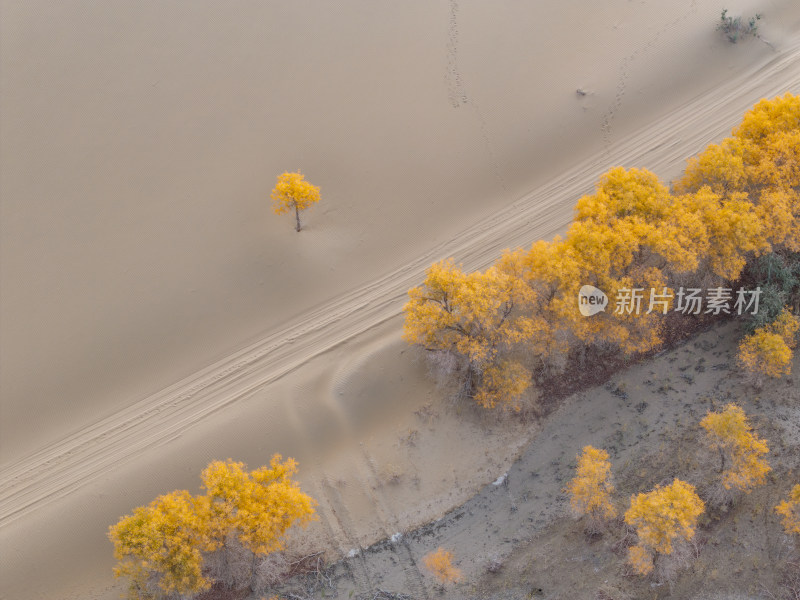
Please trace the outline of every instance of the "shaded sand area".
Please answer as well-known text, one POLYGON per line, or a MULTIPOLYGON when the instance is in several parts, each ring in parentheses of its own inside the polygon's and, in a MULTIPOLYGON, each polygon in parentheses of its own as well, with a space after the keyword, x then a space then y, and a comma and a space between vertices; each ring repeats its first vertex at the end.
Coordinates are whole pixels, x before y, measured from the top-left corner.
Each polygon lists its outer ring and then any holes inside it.
POLYGON ((470 269, 487 265, 505 248, 552 236, 569 222, 572 204, 612 165, 646 166, 667 180, 679 172, 685 158, 725 134, 758 98, 800 89, 800 10, 790 0, 726 5, 732 13, 764 12, 764 39, 730 45, 713 30, 723 3, 611 1, 590 10, 576 0, 537 10, 512 3, 417 3, 377 7, 373 2, 264 4, 4 2, 0 22, 0 199, 0 361, 2 490, 0 494, 0 590, 9 598, 115 598, 106 528, 120 516, 166 490, 196 487, 199 470, 212 458, 232 457, 258 466, 277 451, 300 460, 302 485, 320 501, 322 546, 342 551, 441 514, 505 470, 531 431, 476 416, 466 420, 437 405, 438 392, 398 339, 403 295, 432 261, 453 255, 470 269), (290 220, 270 214, 267 198, 277 173, 300 168, 322 190, 323 202, 305 215, 306 229, 296 235, 290 220), (441 416, 418 457, 406 453, 412 431, 425 431, 420 411, 441 416), (371 489, 405 481, 396 504, 382 506, 371 489))

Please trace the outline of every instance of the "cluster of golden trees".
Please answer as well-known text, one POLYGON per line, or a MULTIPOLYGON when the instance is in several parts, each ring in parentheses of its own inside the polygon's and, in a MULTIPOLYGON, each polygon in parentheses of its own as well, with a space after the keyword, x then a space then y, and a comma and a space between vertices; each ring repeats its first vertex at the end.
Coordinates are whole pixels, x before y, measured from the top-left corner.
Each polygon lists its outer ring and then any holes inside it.
POLYGON ((114 575, 129 578, 129 597, 134 600, 167 598, 172 594, 188 596, 207 590, 212 584, 209 563, 213 561, 221 565, 219 576, 226 579, 229 575, 226 571, 234 567, 231 557, 232 545, 249 553, 250 577, 254 576, 259 559, 284 547, 286 531, 294 524, 304 525, 313 519, 315 502, 300 490, 299 486, 292 478, 298 468, 294 460, 275 455, 269 465, 248 472, 243 463, 230 461, 214 461, 207 466, 201 476, 205 493, 195 496, 184 490, 175 491, 157 498, 148 505, 136 508, 108 530, 118 562, 114 575))
POLYGON ((662 342, 663 325, 668 314, 747 314, 755 311, 753 290, 742 287, 746 264, 760 256, 773 255, 791 266, 794 279, 777 292, 787 307, 784 318, 796 325, 770 327, 743 350, 742 362, 746 369, 771 376, 788 372, 797 321, 790 311, 800 309, 800 96, 788 95, 756 103, 730 137, 689 160, 685 174, 668 189, 649 170, 614 168, 601 177, 594 194, 578 200, 574 220, 564 238, 535 242, 529 250, 508 251, 487 271, 467 273, 450 260, 431 265, 421 286, 411 289, 405 309, 404 340, 425 348, 435 360, 461 374, 465 393, 484 406, 507 405, 515 408, 530 383, 532 371, 558 369, 568 354, 589 347, 628 354, 650 351, 662 342), (595 286, 617 302, 593 317, 583 317, 577 309, 578 290, 584 285, 595 286), (714 289, 716 297, 707 306, 691 305, 678 288, 714 289))
MULTIPOLYGON (((632 496, 628 510, 624 514, 624 522, 636 531, 636 542, 628 548, 628 561, 635 572, 644 575, 652 571, 656 557, 672 555, 678 545, 691 541, 694 536, 699 517, 703 514, 706 504, 693 485, 676 478, 670 485, 656 485, 653 490, 632 496)), ((708 481, 706 502, 730 502, 737 494, 748 493, 756 487, 765 483, 765 476, 771 470, 766 460, 769 449, 766 442, 756 436, 743 410, 735 404, 729 404, 720 412, 709 412, 699 423, 706 432, 706 443, 711 450, 719 451, 720 469, 708 481)), ((574 513, 589 520, 588 529, 595 531, 616 516, 617 512, 612 495, 614 489, 608 452, 587 445, 579 456, 576 475, 565 489, 574 513)), ((785 532, 800 534, 800 485, 795 485, 788 499, 775 506, 775 510, 783 519, 785 532)))

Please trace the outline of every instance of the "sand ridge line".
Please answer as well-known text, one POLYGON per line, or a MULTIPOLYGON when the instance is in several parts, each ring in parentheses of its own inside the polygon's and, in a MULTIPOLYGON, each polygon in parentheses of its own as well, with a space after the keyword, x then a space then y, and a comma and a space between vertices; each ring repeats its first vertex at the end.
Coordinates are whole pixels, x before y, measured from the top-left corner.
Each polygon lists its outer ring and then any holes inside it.
POLYGON ((50 501, 62 497, 143 450, 170 441, 201 420, 232 403, 252 395, 264 385, 279 378, 335 346, 399 314, 409 288, 420 283, 424 270, 433 262, 453 255, 468 269, 485 268, 497 258, 504 248, 530 244, 533 240, 550 236, 570 222, 574 201, 591 190, 598 176, 615 164, 646 166, 656 172, 673 169, 714 139, 758 99, 800 89, 800 45, 800 41, 719 87, 683 104, 639 132, 617 142, 492 215, 434 247, 415 260, 366 285, 325 303, 278 331, 183 380, 108 417, 99 420, 23 458, 3 467, 0 479, 4 484, 0 496, 0 527, 50 501))

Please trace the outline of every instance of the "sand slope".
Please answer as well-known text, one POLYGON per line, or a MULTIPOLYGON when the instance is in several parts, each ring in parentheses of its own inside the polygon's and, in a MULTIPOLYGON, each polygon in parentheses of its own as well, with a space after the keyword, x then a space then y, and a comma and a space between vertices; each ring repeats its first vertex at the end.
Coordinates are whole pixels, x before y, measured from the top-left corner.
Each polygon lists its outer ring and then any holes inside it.
POLYGON ((420 282, 425 268, 433 261, 455 255, 468 268, 486 268, 504 249, 549 236, 569 221, 573 200, 590 190, 603 164, 646 165, 656 172, 668 170, 697 148, 702 148, 760 93, 771 97, 784 89, 800 89, 800 44, 788 48, 757 69, 739 74, 725 85, 686 104, 632 136, 618 142, 493 215, 383 277, 312 310, 291 325, 273 333, 254 344, 160 392, 45 447, 4 469, 9 483, 0 494, 0 524, 36 506, 42 499, 52 500, 147 447, 161 443, 227 405, 250 394, 338 344, 400 313, 408 289, 420 282))
MULTIPOLYGON (((22 457, 102 416, 109 416, 254 342, 325 303, 399 269, 583 160, 607 149, 643 125, 773 57, 775 53, 763 42, 728 45, 712 30, 723 1, 648 3, 614 0, 590 11, 580 2, 561 3, 546 10, 503 4, 421 2, 379 9, 366 0, 320 7, 314 2, 240 4, 237 8, 192 2, 89 2, 5 1, 0 33, 2 77, 0 303, 3 419, 0 430, 2 460, 22 457), (278 172, 300 168, 322 189, 324 202, 306 215, 307 230, 297 236, 289 219, 269 214, 268 195, 278 172)), ((777 47, 785 47, 794 22, 783 17, 791 3, 783 0, 757 9, 772 12, 764 27, 777 47)), ((735 124, 735 114, 770 89, 753 90, 707 140, 735 124)), ((561 221, 529 235, 548 235, 566 222, 567 207, 561 221)), ((754 12, 755 2, 728 8, 754 12)))

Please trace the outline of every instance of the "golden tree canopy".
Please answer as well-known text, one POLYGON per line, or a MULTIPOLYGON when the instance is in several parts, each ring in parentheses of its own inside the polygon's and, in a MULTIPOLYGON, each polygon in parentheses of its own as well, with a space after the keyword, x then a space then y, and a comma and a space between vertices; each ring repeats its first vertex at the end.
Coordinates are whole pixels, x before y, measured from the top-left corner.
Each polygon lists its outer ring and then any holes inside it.
POLYGON ((656 486, 652 492, 635 495, 631 500, 631 505, 624 517, 625 522, 636 528, 639 543, 629 550, 629 561, 639 574, 645 574, 652 569, 652 557, 654 553, 672 554, 676 540, 690 540, 694 535, 698 519, 706 506, 696 493, 694 486, 676 478, 671 485, 663 486, 656 486), (647 556, 651 557, 648 562, 647 556))
POLYGON ((607 451, 587 445, 583 449, 582 454, 578 456, 577 474, 568 485, 566 490, 570 497, 570 503, 574 512, 579 515, 588 514, 596 518, 603 518, 610 519, 616 516, 616 510, 611 501, 611 493, 615 490, 611 478, 611 465, 607 451))
POLYGON ((404 340, 431 349, 453 351, 477 365, 491 364, 501 346, 519 342, 532 336, 537 329, 547 325, 524 315, 514 313, 514 308, 530 299, 531 291, 521 281, 495 268, 491 268, 484 272, 465 273, 450 260, 434 264, 428 270, 423 285, 409 290, 409 301, 405 306, 404 340))
POLYGON ((800 320, 785 307, 774 321, 756 329, 753 333, 743 339, 739 346, 738 359, 745 370, 757 377, 764 376, 775 378, 790 374, 793 354, 792 350, 796 345, 797 333, 800 328, 800 320))
POLYGON ((272 191, 273 209, 276 214, 283 214, 294 210, 296 217, 296 230, 301 231, 299 213, 320 201, 320 189, 305 180, 304 176, 299 172, 286 172, 278 177, 276 186, 272 191))
POLYGON ((314 514, 314 500, 300 491, 299 485, 290 478, 296 471, 296 462, 290 458, 283 462, 280 455, 274 455, 269 467, 263 467, 247 473, 244 463, 231 461, 214 461, 203 471, 201 476, 211 508, 211 530, 215 538, 222 543, 228 532, 235 531, 243 545, 255 553, 267 553, 282 549, 284 545, 284 533, 295 523, 306 525, 314 514))
POLYGON ((735 488, 748 492, 754 487, 764 483, 766 474, 771 470, 764 456, 770 451, 765 441, 755 436, 742 408, 735 404, 728 404, 722 412, 709 412, 699 423, 707 432, 709 444, 714 448, 720 449, 728 459, 730 463, 722 475, 722 483, 725 489, 735 488))
POLYGON ((208 589, 212 583, 203 575, 203 554, 224 546, 229 536, 234 535, 246 548, 259 555, 283 549, 286 530, 295 523, 304 525, 313 517, 315 501, 300 491, 297 483, 290 478, 296 473, 296 461, 275 455, 268 466, 247 473, 244 463, 214 461, 201 473, 206 493, 197 497, 183 490, 160 496, 147 506, 138 508, 109 529, 109 537, 114 545, 114 553, 119 562, 115 570, 115 576, 127 576, 130 580, 130 595, 132 599, 157 598, 172 594, 190 595, 208 589))
POLYGON ((211 538, 208 518, 207 503, 182 490, 158 497, 147 506, 137 508, 109 529, 109 537, 114 545, 114 554, 119 562, 115 570, 115 576, 127 576, 130 580, 130 595, 132 599, 155 596, 152 583, 164 594, 175 592, 182 594, 196 593, 210 588, 210 582, 202 574, 203 559, 202 552, 212 550, 216 547, 211 538))

